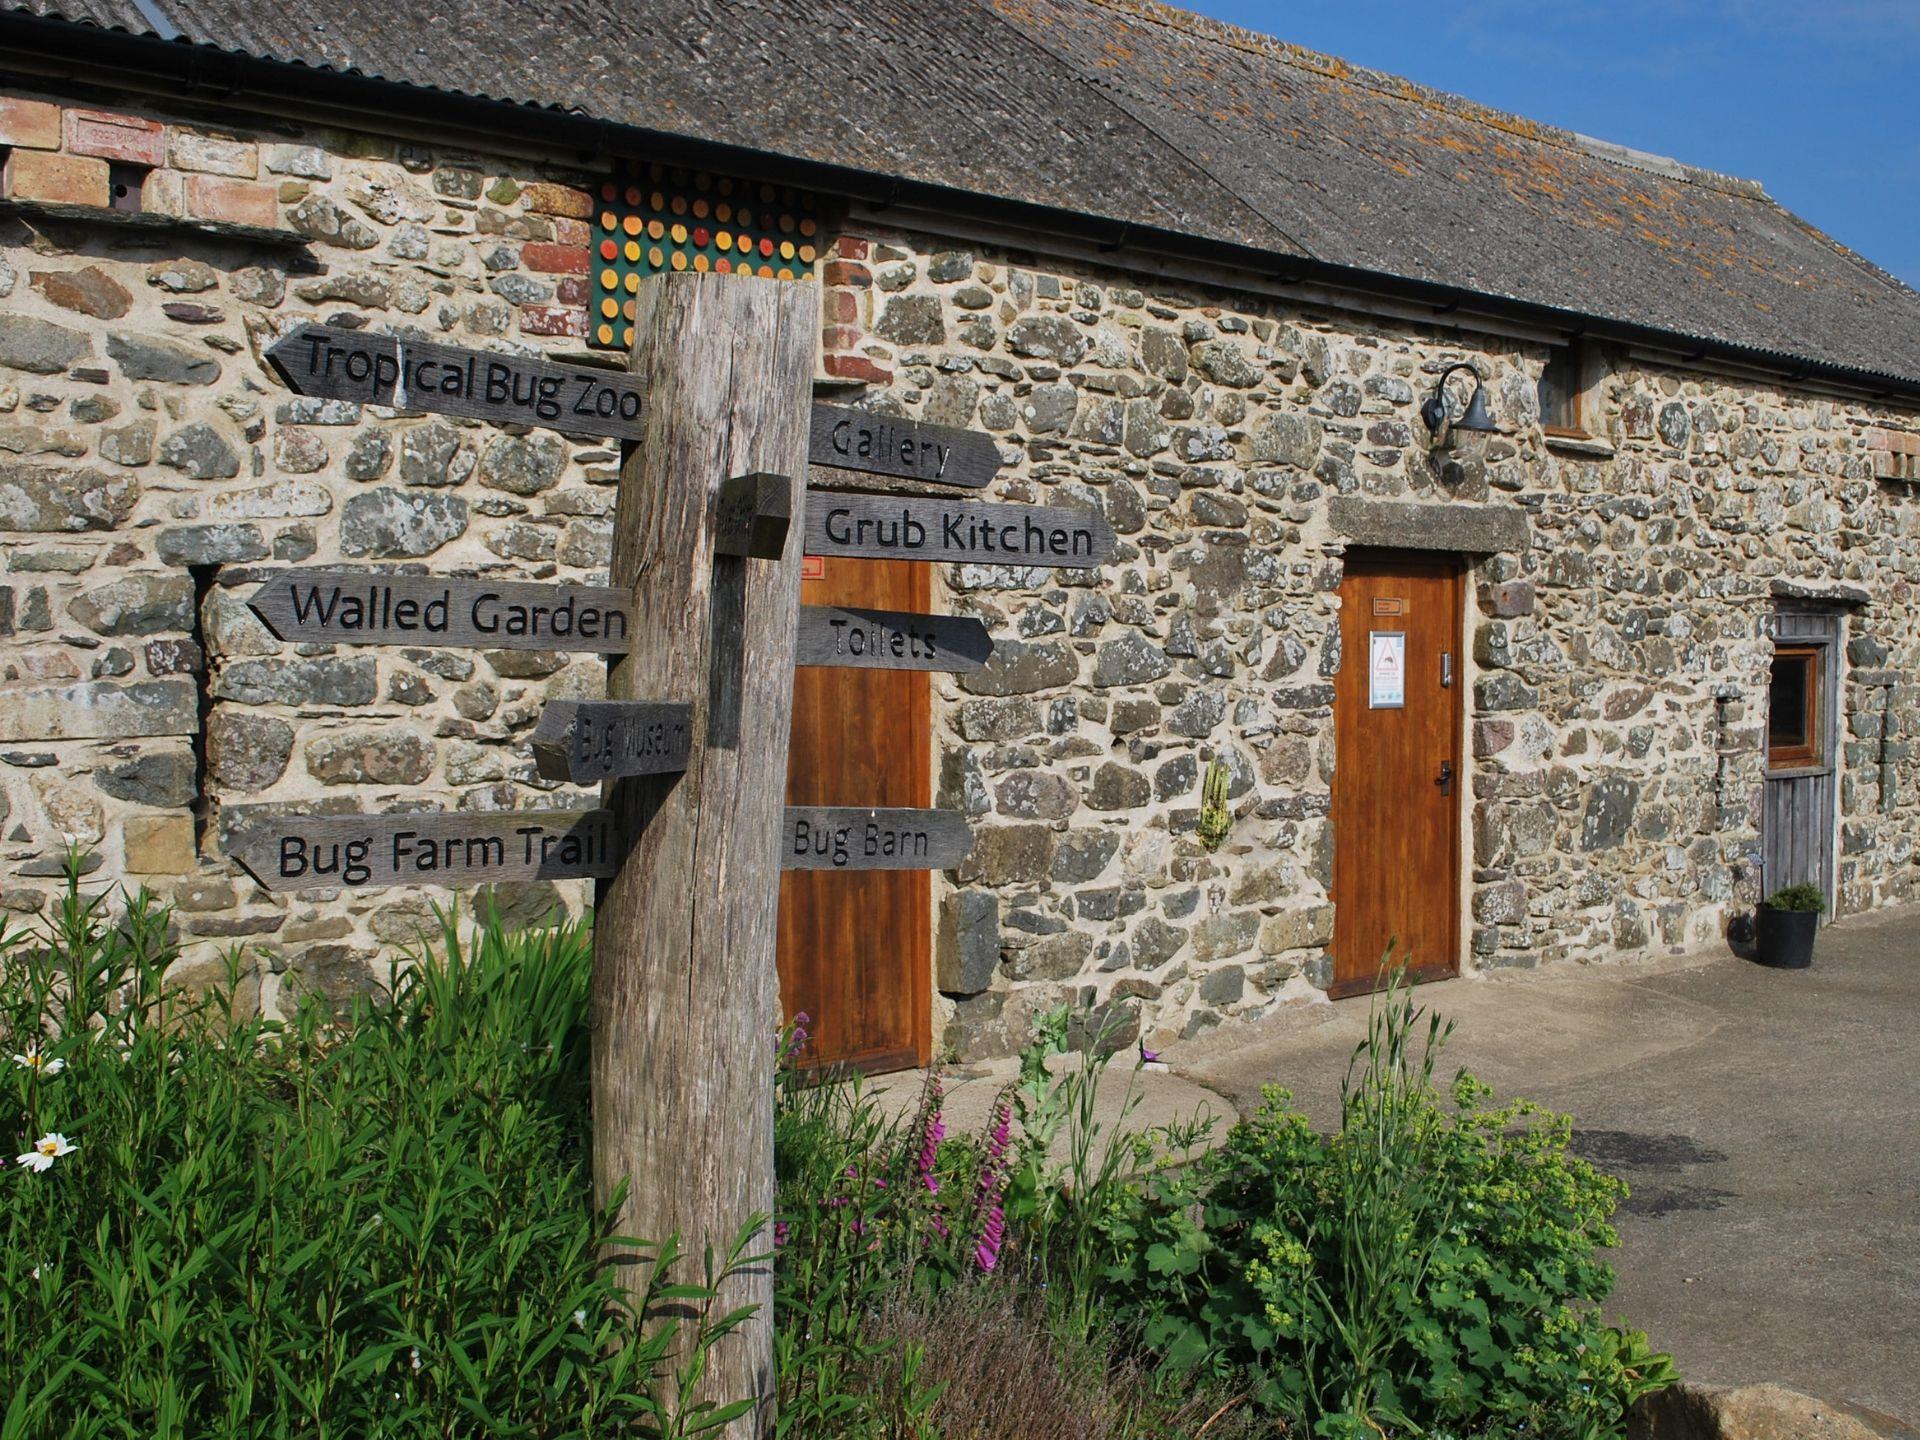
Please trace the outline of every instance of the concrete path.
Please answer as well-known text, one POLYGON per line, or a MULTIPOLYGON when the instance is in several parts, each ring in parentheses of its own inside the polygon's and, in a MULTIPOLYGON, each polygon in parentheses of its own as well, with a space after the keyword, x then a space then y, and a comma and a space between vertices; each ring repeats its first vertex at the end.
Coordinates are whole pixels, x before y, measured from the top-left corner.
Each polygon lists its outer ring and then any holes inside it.
MULTIPOLYGON (((1441 1072, 1468 1067, 1505 1097, 1524 1096, 1575 1116, 1577 1148, 1633 1190, 1616 1222, 1622 1238, 1613 1313, 1674 1353, 1688 1378, 1722 1385, 1769 1381, 1920 1421, 1920 909, 1846 920, 1824 931, 1812 970, 1775 972, 1733 956, 1565 969, 1431 984, 1417 998, 1458 1023, 1441 1072)), ((1337 1116, 1338 1087, 1353 1045, 1365 1035, 1367 1000, 1312 1007, 1179 1047, 1167 1056, 1177 1073, 1249 1108, 1263 1083, 1284 1083, 1320 1124, 1337 1116)))

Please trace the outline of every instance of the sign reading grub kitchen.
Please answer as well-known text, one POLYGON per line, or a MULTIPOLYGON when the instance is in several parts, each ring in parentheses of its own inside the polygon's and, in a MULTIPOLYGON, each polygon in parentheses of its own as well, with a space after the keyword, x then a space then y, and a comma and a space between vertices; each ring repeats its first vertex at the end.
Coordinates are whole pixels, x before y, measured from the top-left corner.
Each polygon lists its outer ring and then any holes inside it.
POLYGON ((981 488, 990 482, 1002 463, 994 439, 981 432, 917 422, 850 408, 816 403, 811 412, 809 460, 813 464, 958 487, 981 488))
POLYGON ((354 889, 406 884, 465 885, 527 880, 608 877, 616 872, 622 855, 615 819, 607 810, 470 814, 421 813, 375 816, 289 817, 259 824, 246 831, 229 853, 268 891, 279 892, 328 887, 354 889))
POLYGON ((637 440, 643 437, 644 389, 626 373, 305 323, 265 350, 265 357, 295 393, 366 404, 440 412, 505 424, 545 426, 562 430, 637 440))
POLYGON ((248 605, 280 640, 356 644, 395 644, 622 653, 628 649, 633 627, 630 597, 613 588, 310 570, 289 570, 275 574, 253 594, 248 605))
POLYGON ((810 489, 806 515, 806 554, 1018 566, 1089 567, 1102 563, 1114 553, 1115 535, 1102 515, 1084 508, 1007 505, 913 497, 850 494, 810 489))
POLYGON ((972 849, 972 832, 964 816, 954 811, 908 808, 788 807, 786 811, 781 856, 782 868, 815 870, 946 869, 958 864, 972 849))
POLYGON ((684 703, 609 700, 595 701, 563 700, 548 702, 532 735, 532 750, 539 773, 548 780, 586 783, 624 776, 678 772, 687 769, 692 731, 692 706, 684 703))
POLYGON ((868 609, 804 606, 800 608, 795 663, 800 666, 966 672, 984 667, 994 647, 983 623, 976 619, 868 609))

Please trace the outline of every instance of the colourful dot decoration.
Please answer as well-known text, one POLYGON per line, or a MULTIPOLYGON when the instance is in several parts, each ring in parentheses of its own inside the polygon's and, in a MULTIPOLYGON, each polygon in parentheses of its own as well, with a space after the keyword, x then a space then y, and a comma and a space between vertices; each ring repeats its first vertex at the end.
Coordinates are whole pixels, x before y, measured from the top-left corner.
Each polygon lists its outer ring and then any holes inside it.
POLYGON ((812 281, 823 247, 817 198, 794 189, 628 159, 600 186, 595 243, 592 345, 607 349, 631 347, 639 284, 647 276, 663 272, 740 274, 794 281, 812 281))

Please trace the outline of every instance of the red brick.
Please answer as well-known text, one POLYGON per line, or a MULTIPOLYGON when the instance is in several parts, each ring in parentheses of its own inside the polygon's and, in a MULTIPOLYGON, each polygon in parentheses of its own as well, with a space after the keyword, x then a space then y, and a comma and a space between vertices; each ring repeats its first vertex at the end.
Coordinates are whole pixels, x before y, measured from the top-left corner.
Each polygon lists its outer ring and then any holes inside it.
POLYGON ((62 124, 60 106, 51 103, 15 97, 0 96, 0 146, 27 149, 56 150, 60 148, 62 124))
POLYGON ((837 379, 855 380, 875 384, 890 384, 894 377, 892 371, 878 365, 863 356, 843 354, 828 354, 823 357, 823 365, 827 376, 837 379))
POLYGON ((838 258, 849 260, 865 260, 871 255, 871 243, 866 240, 845 236, 836 238, 832 253, 838 258))
POLYGON ((591 243, 592 233, 590 225, 585 221, 567 218, 555 218, 553 222, 553 237, 556 242, 571 245, 587 246, 591 243))
POLYGON ((10 150, 0 177, 0 195, 6 198, 105 207, 110 199, 109 168, 106 161, 94 158, 65 155, 48 150, 10 150))
POLYGON ((1885 450, 1890 449, 1890 432, 1876 428, 1866 431, 1866 445, 1869 450, 1885 450))
POLYGON ((586 247, 546 242, 530 242, 522 248, 522 262, 530 269, 537 272, 583 274, 588 272, 589 253, 586 247))
POLYGON ((823 318, 827 321, 843 325, 853 325, 860 320, 861 299, 849 290, 829 288, 823 296, 823 318))
POLYGON ((184 177, 184 200, 187 214, 192 218, 277 229, 281 223, 276 187, 270 184, 195 174, 184 177))
POLYGON ((166 163, 166 130, 160 123, 133 116, 98 110, 70 109, 65 112, 66 149, 72 153, 158 168, 166 163))
POLYGON ((534 213, 588 219, 593 214, 594 206, 593 198, 588 192, 570 187, 551 183, 536 183, 525 187, 523 194, 526 209, 534 213))
POLYGON ((856 348, 866 337, 865 332, 857 326, 828 326, 823 329, 823 345, 826 350, 847 351, 856 348))
POLYGON ((520 327, 523 333, 531 335, 584 337, 587 333, 587 317, 585 309, 550 305, 525 305, 520 308, 520 327))
POLYGON ((829 261, 823 268, 823 282, 830 286, 844 286, 852 288, 869 288, 872 282, 871 273, 867 266, 843 261, 829 261))
POLYGON ((578 276, 568 276, 559 280, 556 284, 555 300, 560 306, 586 306, 591 299, 588 279, 578 276))

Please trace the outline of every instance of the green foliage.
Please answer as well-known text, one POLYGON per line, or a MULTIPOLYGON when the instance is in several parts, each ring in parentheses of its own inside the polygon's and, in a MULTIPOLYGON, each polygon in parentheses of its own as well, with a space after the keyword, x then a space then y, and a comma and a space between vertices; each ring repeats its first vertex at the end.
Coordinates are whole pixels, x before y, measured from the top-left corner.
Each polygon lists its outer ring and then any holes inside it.
POLYGON ((1216 758, 1209 763, 1203 781, 1202 804, 1196 831, 1197 837, 1209 851, 1216 849, 1226 839, 1233 822, 1228 795, 1230 775, 1224 762, 1216 758))
POLYGON ((1778 889, 1765 900, 1766 907, 1776 911, 1825 913, 1827 907, 1825 898, 1819 887, 1811 883, 1802 882, 1778 889))
POLYGON ((625 1296, 598 1256, 603 1245, 677 1269, 675 1247, 615 1240, 590 1200, 585 1023, 591 947, 583 924, 512 933, 489 927, 464 940, 448 916, 439 955, 420 955, 385 996, 338 1017, 311 1003, 283 1026, 236 1010, 237 960, 226 988, 206 999, 168 991, 168 914, 141 894, 114 920, 102 899, 81 896, 76 875, 43 932, 0 937, 0 1127, 23 1154, 40 1136, 63 1133, 74 1147, 40 1172, 12 1163, 0 1181, 0 1437, 322 1437, 694 1435, 722 1413, 664 1402, 738 1316, 715 1315, 709 1284, 655 1289, 694 1314, 682 1336, 667 1322, 641 1336, 625 1296))
POLYGON ((1614 1278, 1596 1252, 1617 1240, 1607 1221, 1624 1188, 1567 1152, 1571 1121, 1522 1102, 1487 1109, 1488 1089, 1463 1072, 1443 1100, 1432 1078, 1447 1031, 1395 987, 1379 1003, 1343 1088, 1342 1127, 1331 1136, 1316 1133, 1282 1090, 1270 1088, 1256 1117, 1234 1128, 1221 1148, 1147 1186, 1132 1214, 1111 1223, 1109 1280, 1148 1316, 1145 1340, 1177 1363, 1222 1376, 1251 1375, 1262 1408, 1330 1436, 1515 1429, 1542 1435, 1617 1436, 1632 1398, 1671 1379, 1666 1359, 1646 1351, 1644 1337, 1610 1329, 1597 1314, 1614 1278))

